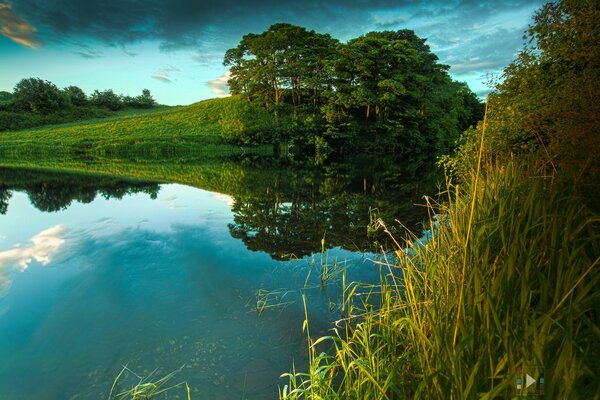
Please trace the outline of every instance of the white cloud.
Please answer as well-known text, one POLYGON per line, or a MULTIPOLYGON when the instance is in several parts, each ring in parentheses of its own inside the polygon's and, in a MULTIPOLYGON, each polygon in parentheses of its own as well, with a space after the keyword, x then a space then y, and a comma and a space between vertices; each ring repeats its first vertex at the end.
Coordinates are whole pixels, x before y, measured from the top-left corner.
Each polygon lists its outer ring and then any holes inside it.
POLYGON ((231 76, 230 70, 219 77, 213 80, 208 82, 207 85, 214 94, 218 97, 225 97, 229 96, 229 87, 227 83, 231 76))
POLYGON ((30 239, 30 244, 26 246, 17 246, 9 250, 0 252, 0 272, 7 266, 14 263, 18 265, 21 270, 25 270, 34 259, 43 265, 47 265, 50 261, 51 256, 58 251, 65 241, 63 238, 66 228, 60 225, 56 225, 37 234, 30 239))
POLYGON ((60 225, 56 225, 37 234, 30 239, 30 244, 26 246, 16 246, 11 249, 0 252, 0 296, 7 293, 12 285, 12 281, 8 275, 10 265, 16 264, 21 271, 27 269, 30 263, 35 260, 43 265, 47 265, 51 260, 51 256, 58 251, 65 241, 63 238, 66 228, 60 225))

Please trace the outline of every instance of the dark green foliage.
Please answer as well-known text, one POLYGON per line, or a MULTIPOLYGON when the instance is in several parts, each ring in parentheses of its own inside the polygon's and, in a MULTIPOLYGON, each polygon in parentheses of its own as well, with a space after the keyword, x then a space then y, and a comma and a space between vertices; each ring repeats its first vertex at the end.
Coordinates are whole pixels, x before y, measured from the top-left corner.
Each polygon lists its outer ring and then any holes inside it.
POLYGON ((0 131, 8 131, 21 130, 39 126, 65 123, 85 119, 108 117, 116 111, 126 108, 135 109, 148 109, 155 107, 157 103, 148 89, 144 89, 141 95, 134 97, 117 95, 111 89, 100 92, 96 90, 89 98, 82 89, 76 86, 69 86, 62 90, 58 89, 53 83, 36 78, 22 79, 16 86, 14 94, 7 92, 0 92, 0 131))
POLYGON ((64 89, 65 93, 68 95, 70 102, 73 106, 83 106, 87 104, 88 100, 86 95, 84 91, 80 88, 76 86, 70 86, 64 89))
POLYGON ((52 83, 38 78, 22 79, 15 87, 12 100, 16 108, 23 111, 31 112, 35 114, 48 114, 56 111, 66 106, 69 102, 68 96, 52 83))
POLYGON ((448 75, 446 66, 438 64, 436 57, 422 39, 409 30, 372 32, 343 44, 328 36, 287 24, 275 24, 262 34, 246 34, 238 46, 225 52, 224 65, 230 66, 231 77, 229 81, 231 92, 259 105, 269 111, 283 136, 278 139, 290 139, 294 142, 339 148, 346 147, 416 150, 439 150, 448 148, 465 128, 476 123, 483 107, 466 85, 453 82, 448 75))
POLYGON ((39 114, 24 112, 4 111, 0 110, 0 131, 16 131, 40 126, 66 123, 83 119, 102 118, 106 117, 112 114, 108 109, 90 106, 76 107, 68 108, 49 114, 39 114))
POLYGON ((113 111, 116 111, 123 108, 123 103, 121 100, 121 98, 110 89, 101 92, 96 89, 90 97, 90 104, 100 107, 103 107, 113 111))
POLYGON ((13 94, 9 92, 5 91, 0 91, 0 105, 3 104, 7 103, 11 101, 13 97, 13 94))
POLYGON ((143 89, 142 95, 134 97, 128 96, 121 96, 121 101, 124 107, 129 108, 150 108, 158 104, 156 102, 150 93, 149 89, 143 89))
MULTIPOLYGON (((597 1, 585 0, 581 1, 565 0, 547 4, 537 12, 527 34, 529 40, 527 46, 504 71, 504 80, 496 86, 497 92, 490 94, 488 102, 488 151, 497 158, 506 159, 522 154, 527 154, 536 159, 542 170, 554 173, 559 169, 568 169, 585 188, 600 174, 600 138, 599 134, 600 118, 600 67, 600 7, 597 1)), ((457 160, 465 161, 479 142, 480 127, 464 138, 465 143, 457 160)))

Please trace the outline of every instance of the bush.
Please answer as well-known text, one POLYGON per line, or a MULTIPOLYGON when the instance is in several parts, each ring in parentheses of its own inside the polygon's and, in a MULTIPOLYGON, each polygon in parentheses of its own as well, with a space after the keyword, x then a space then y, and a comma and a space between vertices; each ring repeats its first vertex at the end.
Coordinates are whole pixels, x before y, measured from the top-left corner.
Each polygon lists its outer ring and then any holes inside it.
POLYGON ((123 108, 123 104, 120 97, 116 94, 110 89, 101 92, 96 89, 90 97, 90 104, 95 105, 93 106, 103 107, 113 111, 119 110, 123 108))

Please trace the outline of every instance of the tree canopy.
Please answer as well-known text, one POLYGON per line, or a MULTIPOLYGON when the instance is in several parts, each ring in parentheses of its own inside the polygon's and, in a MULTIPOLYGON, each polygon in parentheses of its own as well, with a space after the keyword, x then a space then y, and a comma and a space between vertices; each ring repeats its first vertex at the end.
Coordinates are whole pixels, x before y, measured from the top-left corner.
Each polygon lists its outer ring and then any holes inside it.
MULTIPOLYGON (((571 170, 582 184, 585 177, 592 178, 600 173, 598 129, 600 122, 600 105, 599 98, 600 64, 600 7, 597 1, 585 0, 565 0, 546 4, 536 13, 527 33, 527 46, 504 71, 503 78, 488 99, 488 127, 485 140, 489 151, 497 158, 508 158, 516 154, 529 154, 548 171, 555 171, 560 168, 571 170)), ((479 140, 482 126, 468 134, 461 149, 463 159, 468 160, 479 140)))
POLYGON ((229 82, 231 93, 241 95, 249 101, 260 104, 277 118, 282 126, 280 139, 298 139, 305 142, 325 142, 329 145, 349 144, 359 146, 376 141, 388 146, 437 150, 448 147, 465 128, 476 123, 482 114, 482 105, 466 85, 453 82, 447 73, 448 67, 438 63, 438 59, 423 39, 410 30, 371 32, 343 44, 330 36, 289 24, 275 24, 261 34, 246 34, 237 47, 227 50, 223 64, 230 67, 231 76, 229 82), (294 136, 292 127, 300 130, 302 134, 294 136))

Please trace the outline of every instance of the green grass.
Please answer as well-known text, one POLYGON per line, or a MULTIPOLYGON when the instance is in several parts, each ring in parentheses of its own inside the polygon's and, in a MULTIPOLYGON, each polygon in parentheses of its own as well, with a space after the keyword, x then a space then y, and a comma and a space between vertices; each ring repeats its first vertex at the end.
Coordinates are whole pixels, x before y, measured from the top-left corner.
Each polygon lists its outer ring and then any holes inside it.
POLYGON ((600 218, 589 213, 582 201, 571 193, 571 187, 535 177, 521 166, 512 164, 505 167, 489 165, 482 173, 473 172, 461 187, 449 185, 447 205, 431 207, 439 220, 432 219, 430 228, 437 233, 424 246, 414 245, 408 252, 398 248, 396 256, 383 265, 381 282, 375 289, 356 283, 344 284, 342 307, 344 318, 337 322, 331 336, 309 340, 310 369, 305 372, 291 371, 287 385, 281 391, 281 399, 425 399, 516 398, 515 376, 517 367, 541 366, 544 370, 546 398, 599 398, 600 384, 598 379, 600 331, 596 318, 600 310, 600 293, 597 289, 600 278, 600 218))
POLYGON ((246 122, 252 119, 247 116, 255 111, 252 106, 239 99, 231 98, 206 100, 189 106, 170 108, 148 112, 125 112, 112 118, 81 121, 73 123, 21 131, 0 133, 0 156, 11 157, 20 157, 29 155, 48 156, 81 154, 99 156, 120 156, 130 154, 139 154, 152 156, 203 152, 208 154, 235 148, 231 143, 232 135, 260 131, 265 127, 258 122, 251 126, 246 122))

